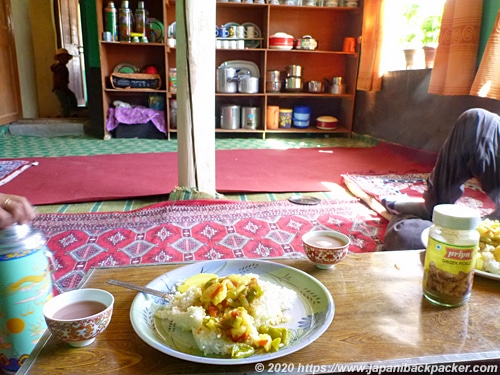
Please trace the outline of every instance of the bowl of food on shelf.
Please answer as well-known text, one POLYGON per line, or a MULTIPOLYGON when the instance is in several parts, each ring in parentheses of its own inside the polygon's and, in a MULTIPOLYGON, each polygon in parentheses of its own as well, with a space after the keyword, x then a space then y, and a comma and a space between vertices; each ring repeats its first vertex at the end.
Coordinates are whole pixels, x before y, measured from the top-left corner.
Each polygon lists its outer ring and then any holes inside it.
POLYGON ((283 32, 277 32, 269 37, 269 48, 272 49, 290 50, 293 49, 294 43, 294 38, 293 36, 283 32))
POLYGON ((333 116, 325 115, 323 116, 319 116, 316 120, 316 126, 318 129, 325 130, 334 130, 337 128, 338 124, 338 119, 333 116))

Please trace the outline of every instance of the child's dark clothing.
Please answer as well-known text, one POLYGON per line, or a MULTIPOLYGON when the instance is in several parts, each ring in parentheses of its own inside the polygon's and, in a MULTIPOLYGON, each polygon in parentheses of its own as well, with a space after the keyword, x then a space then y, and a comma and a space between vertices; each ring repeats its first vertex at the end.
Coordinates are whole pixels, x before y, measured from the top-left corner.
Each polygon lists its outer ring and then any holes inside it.
POLYGON ((51 70, 53 73, 53 91, 56 95, 61 105, 61 113, 63 117, 70 117, 71 113, 77 108, 77 100, 75 95, 69 88, 69 71, 66 66, 67 62, 71 59, 71 55, 62 53, 55 56, 58 62, 51 66, 51 70))

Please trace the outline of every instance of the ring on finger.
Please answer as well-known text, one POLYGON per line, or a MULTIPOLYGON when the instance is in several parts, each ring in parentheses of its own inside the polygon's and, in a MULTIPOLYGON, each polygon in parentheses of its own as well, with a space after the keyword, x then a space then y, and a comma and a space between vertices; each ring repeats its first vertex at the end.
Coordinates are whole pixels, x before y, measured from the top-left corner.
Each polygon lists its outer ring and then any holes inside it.
POLYGON ((2 204, 1 203, 1 207, 6 209, 7 208, 11 206, 13 202, 10 198, 6 198, 2 204))

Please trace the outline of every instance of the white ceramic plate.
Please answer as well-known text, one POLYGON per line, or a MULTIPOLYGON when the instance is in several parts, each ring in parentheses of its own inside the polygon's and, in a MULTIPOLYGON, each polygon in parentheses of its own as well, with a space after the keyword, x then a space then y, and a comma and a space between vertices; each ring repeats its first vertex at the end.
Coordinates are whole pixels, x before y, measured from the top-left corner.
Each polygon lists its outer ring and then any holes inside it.
POLYGON ((495 274, 488 272, 480 270, 475 270, 475 275, 496 280, 500 280, 500 275, 495 274))
MULTIPOLYGON (((262 38, 262 34, 260 29, 256 24, 249 22, 245 23, 243 23, 242 26, 245 26, 245 31, 246 33, 246 27, 249 26, 254 26, 255 32, 255 38, 262 38)), ((245 47, 248 48, 255 48, 259 47, 260 43, 260 40, 245 40, 245 47)), ((245 38, 247 37, 245 33, 245 38)))
MULTIPOLYGON (((475 270, 474 273, 479 276, 496 280, 500 280, 500 275, 498 275, 488 272, 480 270, 475 270)), ((424 245, 425 249, 427 247, 430 228, 429 226, 428 228, 424 229, 424 230, 421 235, 421 240, 424 245)))
POLYGON ((227 67, 233 68, 237 70, 246 69, 250 70, 251 76, 254 77, 260 78, 260 70, 258 66, 254 63, 250 61, 240 60, 233 60, 229 61, 226 61, 225 63, 227 67))
POLYGON ((134 299, 131 308, 130 317, 133 328, 140 338, 150 346, 168 355, 188 361, 207 364, 228 365, 244 364, 268 361, 291 354, 311 344, 327 330, 334 318, 334 302, 330 293, 323 284, 313 277, 297 269, 280 264, 268 261, 245 259, 232 259, 230 260, 218 260, 194 263, 174 270, 159 277, 150 282, 147 287, 166 292, 175 291, 177 283, 193 275, 200 273, 214 273, 220 276, 249 273, 258 274, 261 279, 296 291, 297 299, 292 309, 288 312, 291 317, 290 321, 285 325, 291 332, 291 340, 288 346, 276 352, 256 355, 247 358, 239 359, 219 358, 203 356, 196 347, 193 336, 190 332, 183 332, 167 321, 154 318, 154 312, 166 302, 157 297, 140 293, 134 299), (155 320, 158 327, 158 332, 155 328, 155 320))

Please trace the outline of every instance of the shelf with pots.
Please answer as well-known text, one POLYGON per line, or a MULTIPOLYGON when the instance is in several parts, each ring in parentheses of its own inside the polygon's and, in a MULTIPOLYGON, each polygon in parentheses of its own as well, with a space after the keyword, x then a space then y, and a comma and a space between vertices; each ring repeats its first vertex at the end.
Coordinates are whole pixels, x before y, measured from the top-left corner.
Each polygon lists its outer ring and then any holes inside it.
MULTIPOLYGON (((258 43, 251 48, 239 49, 216 49, 216 68, 227 61, 245 61, 258 67, 259 73, 259 92, 241 93, 233 88, 233 92, 225 93, 218 91, 215 96, 216 102, 217 132, 229 133, 252 132, 260 134, 264 137, 268 134, 312 133, 325 135, 331 133, 350 134, 352 127, 359 54, 357 39, 361 34, 362 18, 362 6, 321 6, 273 4, 259 4, 232 2, 217 2, 216 20, 218 28, 237 27, 243 25, 251 25, 258 29, 258 43), (243 120, 239 126, 231 123, 221 126, 221 112, 241 109, 245 107, 258 108, 259 118, 255 129, 244 129, 243 120), (270 107, 280 108, 292 113, 292 124, 269 124, 270 107), (298 65, 304 68, 296 87, 287 87, 285 70, 292 65, 298 65), (308 107, 310 111, 309 123, 297 121, 298 126, 294 126, 293 109, 298 106, 308 107), (337 122, 334 127, 316 128, 316 119, 324 115, 335 118, 337 122), (276 84, 266 75, 270 71, 282 71, 279 87, 269 89, 268 84, 276 84), (343 91, 333 90, 331 85, 326 85, 326 80, 330 81, 341 76, 343 91), (313 92, 309 90, 310 81, 321 87, 313 92), (288 37, 285 44, 280 45, 279 37, 288 37)), ((217 38, 218 44, 227 38, 217 38)))

